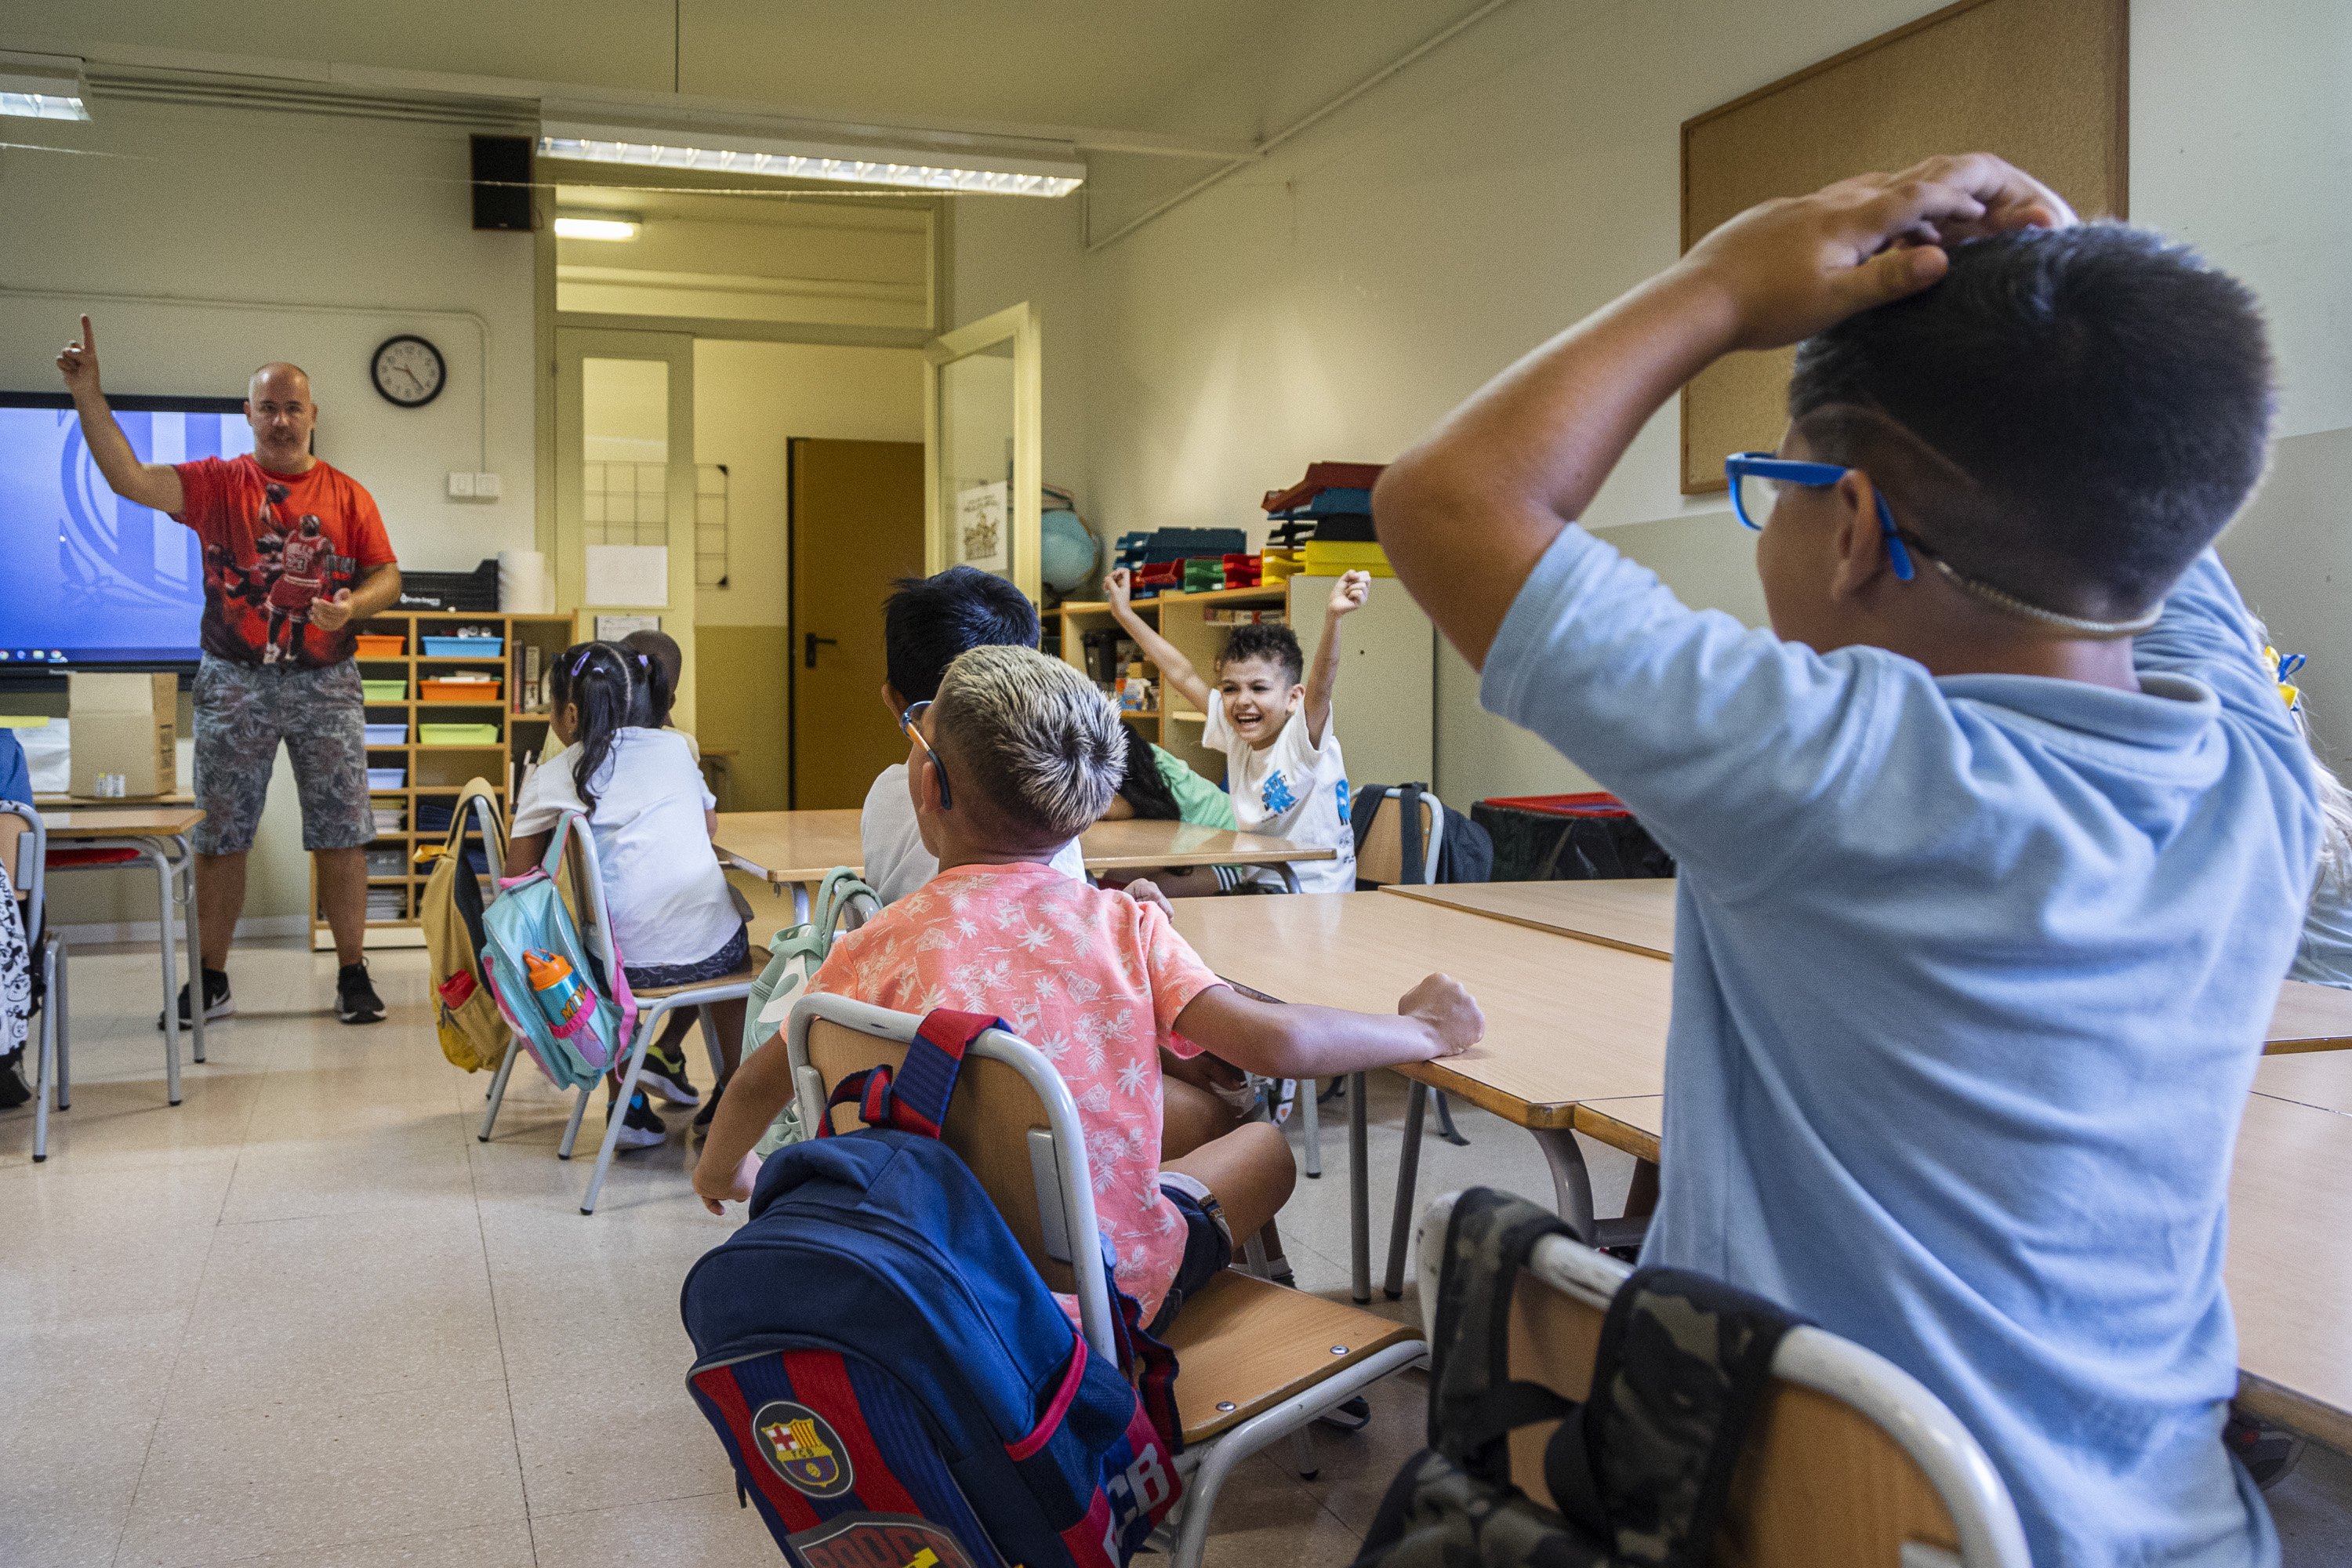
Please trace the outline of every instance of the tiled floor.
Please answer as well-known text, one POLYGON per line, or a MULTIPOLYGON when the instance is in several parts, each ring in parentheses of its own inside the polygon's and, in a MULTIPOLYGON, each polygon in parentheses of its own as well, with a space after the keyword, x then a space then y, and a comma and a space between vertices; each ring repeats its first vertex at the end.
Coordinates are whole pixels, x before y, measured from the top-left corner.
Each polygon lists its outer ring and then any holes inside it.
MULTIPOLYGON (((576 1213, 588 1169, 552 1158, 564 1107, 534 1074, 519 1073, 493 1144, 474 1139, 486 1082, 446 1064, 429 1029, 422 954, 383 953, 373 964, 392 1015, 382 1027, 344 1029, 326 1014, 332 961, 289 949, 254 948, 233 962, 239 1014, 210 1030, 210 1063, 188 1068, 185 1103, 165 1108, 151 957, 80 952, 75 960, 75 1106, 53 1124, 52 1160, 30 1165, 30 1110, 0 1116, 0 1564, 30 1568, 238 1563, 286 1568, 606 1568, 775 1563, 756 1514, 738 1510, 724 1457, 681 1387, 690 1352, 676 1312, 680 1276, 728 1231, 689 1196, 682 1143, 619 1160, 596 1216, 576 1213)), ((1211 1563, 1335 1568, 1351 1559, 1384 1486, 1421 1440, 1425 1389, 1412 1373, 1376 1390, 1374 1426, 1360 1436, 1318 1436, 1320 1475, 1304 1483, 1272 1457, 1251 1462, 1223 1494, 1211 1563)), ((2293 1565, 2352 1562, 2352 1463, 2316 1448, 2272 1499, 2293 1565)), ((1327 1125, 1326 1178, 1302 1184, 1284 1223, 1302 1286, 1345 1291, 1345 1136, 1327 1125)), ((1543 1194, 1549 1183, 1531 1141, 1492 1118, 1464 1110, 1468 1149, 1428 1142, 1423 1193, 1479 1182, 1543 1194)), ((1373 1096, 1373 1192, 1391 1190, 1403 1096, 1389 1079, 1373 1096)), ((1621 1155, 1591 1150, 1599 1206, 1613 1211, 1630 1169, 1621 1155)))

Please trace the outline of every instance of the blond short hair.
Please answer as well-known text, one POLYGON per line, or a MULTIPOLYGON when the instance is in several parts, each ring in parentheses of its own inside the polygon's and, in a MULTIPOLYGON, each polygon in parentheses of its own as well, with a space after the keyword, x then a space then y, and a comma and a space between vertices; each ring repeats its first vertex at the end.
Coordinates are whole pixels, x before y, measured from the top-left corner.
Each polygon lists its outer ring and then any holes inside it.
POLYGON ((1127 746, 1115 707, 1075 667, 1026 647, 990 645, 963 652, 947 668, 934 702, 935 731, 956 772, 951 787, 976 790, 1011 832, 1034 844, 1068 841, 1100 817, 1125 774, 1127 746))

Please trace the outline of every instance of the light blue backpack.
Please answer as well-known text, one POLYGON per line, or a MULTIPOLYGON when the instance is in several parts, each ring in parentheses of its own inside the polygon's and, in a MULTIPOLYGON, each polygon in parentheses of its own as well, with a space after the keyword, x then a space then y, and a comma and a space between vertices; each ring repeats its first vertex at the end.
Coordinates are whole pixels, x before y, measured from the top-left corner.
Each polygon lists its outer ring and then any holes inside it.
MULTIPOLYGON (((558 883, 569 834, 587 831, 585 818, 569 811, 560 817, 541 866, 520 877, 501 881, 499 894, 483 913, 485 978, 504 1018, 551 1081, 563 1090, 587 1087, 603 1076, 632 1037, 638 1009, 616 959, 611 974, 603 976, 588 963, 588 952, 558 883), (531 985, 525 954, 532 952, 562 958, 582 987, 580 1003, 562 1023, 549 1015, 531 985)), ((602 909, 602 889, 589 892, 602 909)))
MULTIPOLYGON (((860 924, 881 908, 878 896, 848 868, 836 868, 826 875, 811 903, 811 920, 779 931, 769 942, 771 959, 751 988, 747 1002, 742 1049, 746 1058, 782 1029, 793 1007, 824 961, 841 920, 856 912, 860 924)), ((788 1101, 754 1149, 762 1157, 807 1135, 799 1123, 796 1098, 788 1101)))

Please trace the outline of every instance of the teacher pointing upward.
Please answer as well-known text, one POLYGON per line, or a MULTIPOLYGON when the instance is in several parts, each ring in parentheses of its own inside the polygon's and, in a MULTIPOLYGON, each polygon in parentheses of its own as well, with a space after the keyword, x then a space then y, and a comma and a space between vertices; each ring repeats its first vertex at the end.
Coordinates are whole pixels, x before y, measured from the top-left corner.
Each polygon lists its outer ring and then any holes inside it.
MULTIPOLYGON (((93 461, 118 497, 169 514, 197 534, 205 556, 202 658, 194 684, 195 797, 205 816, 194 834, 201 929, 203 1005, 208 1020, 234 1011, 225 965, 245 897, 247 865, 279 744, 285 744, 298 784, 305 847, 315 856, 319 893, 338 948, 337 1016, 348 1024, 379 1022, 384 1012, 362 959, 366 889, 363 846, 375 837, 366 775, 363 695, 349 626, 387 609, 400 595, 400 574, 375 503, 363 487, 310 454, 317 413, 306 372, 289 363, 267 363, 252 374, 244 408, 256 445, 252 455, 171 465, 141 463, 104 401, 90 318, 82 316, 80 338, 57 358, 93 461)), ((186 988, 178 1004, 184 1024, 192 1011, 186 988)))

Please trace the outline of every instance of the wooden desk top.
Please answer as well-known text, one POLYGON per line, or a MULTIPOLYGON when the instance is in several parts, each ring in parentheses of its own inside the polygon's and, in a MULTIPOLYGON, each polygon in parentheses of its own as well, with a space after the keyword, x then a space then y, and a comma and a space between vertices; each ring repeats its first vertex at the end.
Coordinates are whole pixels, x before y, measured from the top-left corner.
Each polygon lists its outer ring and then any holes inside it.
POLYGON ((2256 1093, 2249 1099, 2238 1142, 2231 1182, 2227 1281, 2239 1333, 2242 1398, 2261 1413, 2341 1448, 2352 1445, 2352 1249, 2343 1242, 2352 1232, 2352 1117, 2256 1093))
POLYGON ((2352 1049, 2352 991, 2298 981, 2284 980, 2268 1032, 2266 1052, 2274 1055, 2352 1049))
POLYGON ((1603 1143, 1654 1163, 1659 1163, 1663 1124, 1663 1095, 1605 1099, 1580 1102, 1574 1110, 1574 1129, 1603 1143))
POLYGON ((1578 1100, 1657 1094, 1662 1085, 1672 970, 1649 958, 1588 942, 1577 942, 1422 900, 1371 893, 1178 899, 1176 925, 1213 970, 1228 980, 1281 1000, 1383 1011, 1424 974, 1444 970, 1473 992, 1487 1020, 1486 1039, 1462 1056, 1398 1069, 1530 1129, 1570 1127, 1578 1100))
MULTIPOLYGON (((1173 822, 1134 819, 1097 824, 1080 838, 1086 867, 1093 871, 1230 864, 1264 865, 1336 858, 1333 848, 1297 845, 1277 838, 1173 822)), ((818 881, 836 865, 863 868, 858 810, 721 814, 716 841, 720 852, 777 885, 818 881)))
POLYGON ((2337 1050, 2279 1054, 2267 1057, 2257 1068, 2253 1082, 2254 1093, 2352 1116, 2352 1051, 2337 1050))
POLYGON ((1676 882, 1671 879, 1443 884, 1386 887, 1383 891, 1423 900, 1555 933, 1603 943, 1661 959, 1672 959, 1676 882))
POLYGON ((112 809, 150 808, 161 805, 186 805, 194 804, 193 788, 184 788, 165 795, 135 799, 121 797, 79 796, 64 793, 45 792, 35 795, 33 804, 38 807, 55 806, 73 808, 112 809))
POLYGON ((1302 845, 1269 836, 1162 820, 1131 819, 1098 822, 1080 837, 1084 863, 1089 870, 1122 869, 1143 870, 1162 867, 1183 868, 1224 864, 1265 866, 1335 859, 1338 852, 1331 847, 1302 845))
POLYGON ((199 809, 170 805, 112 806, 103 809, 82 808, 62 811, 44 810, 41 814, 48 840, 54 843, 98 838, 178 837, 186 834, 204 820, 205 814, 199 809))

